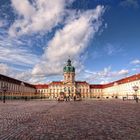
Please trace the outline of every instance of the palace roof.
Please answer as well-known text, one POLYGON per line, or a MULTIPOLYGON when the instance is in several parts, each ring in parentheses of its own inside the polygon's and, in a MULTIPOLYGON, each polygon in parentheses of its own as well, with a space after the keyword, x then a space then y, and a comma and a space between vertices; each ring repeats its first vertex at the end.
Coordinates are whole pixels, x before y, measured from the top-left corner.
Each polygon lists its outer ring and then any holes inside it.
POLYGON ((104 84, 103 87, 105 88, 113 86, 127 83, 132 82, 138 80, 140 80, 140 74, 136 74, 131 76, 115 81, 107 84, 104 84))
POLYGON ((95 84, 91 85, 90 84, 90 88, 106 88, 111 87, 117 85, 123 84, 131 82, 138 80, 140 80, 140 74, 136 74, 131 76, 115 81, 107 84, 103 84, 93 85, 95 84))
POLYGON ((96 88, 99 89, 97 88, 102 89, 103 87, 103 85, 96 84, 98 85, 92 84, 94 85, 90 85, 90 89, 94 88, 95 90, 96 88))
POLYGON ((85 81, 76 81, 76 84, 89 84, 85 81))
POLYGON ((12 83, 23 86, 35 88, 35 86, 26 82, 18 80, 14 78, 0 74, 0 80, 7 82, 12 83))
MULTIPOLYGON (((138 80, 140 80, 140 74, 135 74, 137 75, 132 75, 132 76, 121 79, 107 84, 91 84, 90 86, 91 90, 92 88, 97 89, 101 89, 111 87, 117 85, 123 84, 131 82, 138 80)), ((39 88, 47 88, 52 85, 63 85, 64 84, 63 81, 53 81, 49 84, 39 84, 34 86, 38 89, 39 88)), ((76 84, 81 84, 79 85, 84 84, 88 85, 89 84, 85 81, 76 81, 76 84)))
POLYGON ((63 69, 63 72, 69 73, 70 72, 75 72, 75 68, 71 65, 71 61, 72 60, 68 59, 67 64, 63 69))
POLYGON ((48 85, 62 85, 64 83, 61 81, 53 81, 48 85))
POLYGON ((37 84, 39 85, 35 85, 36 89, 48 88, 48 84, 37 84))

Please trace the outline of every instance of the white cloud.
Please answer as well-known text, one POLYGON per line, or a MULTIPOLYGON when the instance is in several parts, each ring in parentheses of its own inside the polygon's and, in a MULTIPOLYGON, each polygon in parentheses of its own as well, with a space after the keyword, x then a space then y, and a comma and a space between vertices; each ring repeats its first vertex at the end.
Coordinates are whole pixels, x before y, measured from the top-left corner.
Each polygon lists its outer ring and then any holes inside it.
POLYGON ((20 65, 28 68, 29 69, 24 69, 19 72, 18 70, 13 70, 13 74, 15 78, 26 81, 31 82, 39 82, 48 80, 46 76, 53 75, 58 75, 62 74, 64 63, 68 58, 70 56, 72 60, 74 66, 76 66, 76 71, 77 73, 84 69, 83 60, 87 57, 85 52, 89 42, 99 30, 102 24, 102 14, 104 11, 104 6, 97 6, 96 9, 84 11, 66 10, 66 6, 74 0, 67 1, 67 0, 35 0, 34 3, 30 3, 29 0, 23 0, 22 3, 17 0, 12 0, 12 5, 18 15, 18 18, 9 29, 9 34, 16 38, 6 37, 0 38, 0 61, 3 62, 10 63, 16 65, 20 65), (59 23, 63 23, 64 27, 62 29, 58 29, 55 34, 53 38, 47 44, 44 48, 44 53, 41 59, 37 55, 33 53, 31 49, 24 46, 22 41, 18 40, 17 36, 35 33, 42 31, 46 32, 51 31, 53 27, 55 27, 59 23), (64 21, 65 14, 67 15, 64 21))
POLYGON ((8 65, 4 63, 0 63, 0 74, 1 74, 15 78, 18 78, 16 77, 18 73, 20 73, 17 69, 8 65))
POLYGON ((106 54, 107 52, 107 55, 111 56, 121 52, 123 51, 123 49, 119 44, 115 45, 117 44, 114 45, 109 43, 108 42, 104 48, 106 54))
POLYGON ((134 60, 129 63, 134 64, 136 64, 134 65, 140 64, 140 60, 138 59, 136 59, 134 60))
POLYGON ((107 53, 108 55, 112 55, 115 51, 114 47, 110 44, 108 44, 106 48, 107 53))
POLYGON ((139 5, 138 0, 125 0, 121 1, 120 5, 124 7, 128 7, 139 8, 139 5))
POLYGON ((12 4, 12 5, 18 13, 19 15, 23 15, 25 19, 26 18, 31 18, 31 17, 34 13, 35 12, 35 8, 32 6, 28 0, 22 0, 22 2, 18 0, 11 0, 12 4))
POLYGON ((75 17, 72 12, 72 16, 71 20, 67 20, 66 24, 63 29, 57 31, 53 39, 48 43, 48 47, 46 47, 44 54, 40 63, 37 64, 34 68, 32 72, 33 74, 44 75, 58 74, 62 73, 62 68, 64 64, 63 62, 67 60, 69 55, 73 60, 74 58, 74 65, 78 68, 76 69, 81 69, 82 65, 82 61, 81 57, 85 57, 81 55, 83 54, 81 53, 85 53, 85 49, 86 49, 91 38, 93 38, 96 32, 98 32, 100 26, 102 25, 101 16, 104 11, 104 7, 100 6, 97 6, 96 9, 83 12, 79 12, 75 14, 75 17))
POLYGON ((2 63, 0 63, 0 74, 9 75, 7 74, 11 73, 11 68, 8 68, 10 67, 6 64, 2 63))
POLYGON ((106 80, 105 80, 104 80, 99 83, 101 84, 106 84, 110 82, 106 80))
POLYGON ((33 4, 30 3, 29 0, 22 0, 22 2, 18 0, 10 0, 12 1, 12 5, 15 10, 19 16, 19 17, 13 24, 10 28, 9 30, 9 34, 12 36, 28 34, 34 33, 42 31, 51 31, 53 27, 54 27, 63 20, 65 12, 65 8, 68 4, 72 2, 72 0, 69 1, 65 0, 35 0, 33 4))
POLYGON ((40 58, 40 56, 34 53, 30 47, 29 48, 28 43, 26 39, 24 38, 12 38, 8 36, 5 30, 0 30, 0 73, 8 76, 29 82, 32 77, 31 72, 27 69, 30 69, 37 63, 40 58))
POLYGON ((7 62, 13 64, 24 66, 32 66, 38 62, 39 56, 36 55, 32 53, 32 52, 29 48, 20 46, 22 42, 21 42, 18 40, 7 37, 5 39, 5 36, 1 37, 0 35, 0 61, 3 62, 7 62))
POLYGON ((129 70, 125 69, 124 69, 117 71, 113 71, 111 70, 111 66, 105 68, 101 71, 99 71, 95 72, 97 71, 92 71, 86 70, 85 72, 86 76, 85 74, 85 80, 89 82, 89 83, 93 83, 95 81, 102 84, 111 82, 115 80, 119 80, 118 79, 128 76, 126 75, 129 74, 129 70))
POLYGON ((3 27, 4 23, 1 19, 0 22, 0 27, 3 27))
POLYGON ((37 76, 39 75, 34 75, 33 76, 32 71, 30 68, 29 70, 21 72, 18 71, 17 73, 15 70, 14 74, 14 78, 24 81, 34 84, 43 83, 47 83, 51 80, 49 78, 44 76, 45 75, 39 76, 41 75, 37 76))
POLYGON ((39 75, 39 77, 35 75, 33 75, 31 74, 31 70, 24 71, 20 71, 18 70, 14 67, 12 67, 4 63, 0 63, 0 74, 1 74, 15 78, 19 80, 20 80, 31 83, 35 84, 36 83, 42 83, 47 81, 46 78, 47 77, 40 77, 39 75))
POLYGON ((12 77, 19 80, 31 83, 33 84, 38 83, 44 83, 48 82, 46 78, 47 77, 40 77, 39 75, 39 77, 35 75, 33 75, 31 74, 31 70, 24 71, 20 71, 18 70, 14 67, 12 67, 4 63, 0 63, 0 74, 6 75, 7 76, 12 77))
POLYGON ((118 72, 117 74, 118 76, 123 75, 127 75, 129 72, 129 70, 123 69, 119 71, 118 72))

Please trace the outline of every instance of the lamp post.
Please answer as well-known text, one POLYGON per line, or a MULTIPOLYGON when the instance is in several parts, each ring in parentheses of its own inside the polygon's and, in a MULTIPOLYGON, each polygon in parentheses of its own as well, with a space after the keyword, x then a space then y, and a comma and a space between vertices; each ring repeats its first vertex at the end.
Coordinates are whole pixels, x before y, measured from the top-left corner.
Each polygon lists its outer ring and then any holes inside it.
POLYGON ((25 86, 24 82, 21 82, 20 86, 21 98, 23 98, 23 94, 24 86, 25 86))
POLYGON ((137 103, 138 101, 137 94, 138 88, 139 90, 139 87, 135 85, 134 87, 133 85, 133 90, 135 91, 134 100, 136 100, 137 103))
POLYGON ((70 87, 68 90, 68 101, 70 101, 70 87))
POLYGON ((3 87, 2 85, 3 97, 3 103, 5 103, 5 98, 6 100, 5 95, 8 89, 8 86, 4 85, 3 87))
POLYGON ((43 89, 41 92, 41 101, 43 97, 43 89))
POLYGON ((65 85, 69 82, 63 82, 64 88, 64 100, 65 98, 67 102, 67 86, 65 85))
POLYGON ((64 85, 64 98, 67 102, 67 88, 65 87, 65 83, 64 85))
POLYGON ((116 81, 114 84, 114 92, 113 90, 114 94, 114 98, 118 98, 118 87, 117 89, 118 83, 116 81))

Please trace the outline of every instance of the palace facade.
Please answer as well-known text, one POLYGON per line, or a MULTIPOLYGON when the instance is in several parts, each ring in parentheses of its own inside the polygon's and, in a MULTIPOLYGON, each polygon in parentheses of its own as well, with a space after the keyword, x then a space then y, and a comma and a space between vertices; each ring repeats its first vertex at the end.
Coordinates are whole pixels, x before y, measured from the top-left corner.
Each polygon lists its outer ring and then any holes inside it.
POLYGON ((77 93, 81 93, 82 97, 82 98, 89 97, 90 95, 90 85, 85 81, 75 81, 75 68, 72 66, 70 58, 67 62, 67 64, 63 69, 63 74, 64 78, 63 81, 54 81, 49 84, 42 84, 36 85, 37 92, 42 96, 42 95, 48 98, 55 98, 59 97, 60 93, 63 92, 66 94, 68 94, 72 97, 77 93))
POLYGON ((56 98, 59 96, 60 92, 63 92, 70 95, 72 98, 77 92, 80 93, 82 98, 118 98, 123 99, 121 98, 125 97, 128 99, 133 99, 135 95, 136 96, 140 97, 140 74, 138 74, 116 81, 106 84, 90 84, 85 81, 76 81, 75 78, 75 69, 72 65, 71 62, 70 58, 67 62, 67 64, 63 69, 63 74, 64 78, 63 81, 54 81, 49 84, 41 84, 35 85, 38 94, 40 94, 40 96, 44 96, 48 98, 56 98), (137 91, 133 89, 135 88, 133 87, 137 87, 137 91))
POLYGON ((18 99, 33 98, 36 96, 37 96, 36 91, 36 90, 35 86, 30 84, 16 79, 0 74, 0 99, 2 99, 4 95, 3 95, 5 91, 5 93, 6 99, 18 99))
POLYGON ((6 97, 6 98, 13 99, 19 99, 30 98, 28 99, 37 98, 44 98, 55 99, 60 96, 60 93, 64 93, 70 95, 70 97, 74 97, 75 93, 80 93, 82 98, 88 99, 89 98, 111 98, 109 99, 115 98, 119 98, 121 99, 125 97, 125 98, 130 99, 134 99, 136 96, 140 98, 140 74, 133 75, 107 84, 89 84, 88 82, 84 81, 76 81, 75 78, 75 69, 72 65, 70 59, 69 59, 63 69, 63 75, 64 79, 61 81, 52 81, 51 83, 47 84, 40 84, 34 85, 6 76, 0 74, 0 99, 2 99, 5 91, 6 97))

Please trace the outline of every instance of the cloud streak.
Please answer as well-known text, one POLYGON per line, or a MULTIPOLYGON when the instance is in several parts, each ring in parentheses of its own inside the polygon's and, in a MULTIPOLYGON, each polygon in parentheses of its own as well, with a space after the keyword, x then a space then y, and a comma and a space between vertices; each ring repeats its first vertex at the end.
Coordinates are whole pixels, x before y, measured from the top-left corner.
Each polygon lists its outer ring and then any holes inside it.
POLYGON ((120 4, 121 6, 126 7, 132 7, 137 9, 138 7, 139 9, 139 5, 138 0, 123 0, 120 4))
POLYGON ((64 0, 37 0, 32 3, 32 4, 28 1, 30 0, 24 0, 21 2, 18 0, 12 0, 12 5, 18 15, 18 18, 9 29, 9 34, 12 36, 30 34, 40 32, 49 32, 51 31, 53 27, 57 26, 58 24, 62 22, 65 14, 65 7, 71 3, 73 1, 71 0, 70 1, 64 0))
POLYGON ((116 45, 108 43, 107 43, 105 47, 104 48, 105 53, 110 56, 115 55, 119 53, 123 52, 123 48, 121 47, 119 46, 121 45, 116 44, 118 45, 114 44, 116 45))
POLYGON ((6 32, 7 31, 1 31, 0 38, 0 62, 9 63, 16 65, 31 67, 38 62, 39 56, 38 56, 31 51, 32 50, 25 45, 27 45, 25 40, 20 40, 16 38, 12 38, 7 35, 6 32))
POLYGON ((4 23, 1 19, 0 22, 0 28, 3 27, 4 23))
POLYGON ((136 59, 132 61, 129 63, 136 65, 140 64, 140 60, 138 59, 136 59))
POLYGON ((97 71, 92 71, 86 70, 85 73, 85 80, 91 83, 95 81, 98 82, 100 82, 102 84, 111 82, 115 80, 115 79, 117 80, 119 79, 127 76, 128 73, 129 75, 129 70, 125 69, 122 69, 118 71, 113 71, 111 70, 111 66, 105 68, 101 71, 99 71, 95 72, 97 71))
POLYGON ((104 11, 104 7, 102 6, 97 6, 96 9, 92 10, 88 10, 84 12, 76 12, 73 16, 73 12, 72 15, 72 20, 68 20, 65 25, 63 29, 58 30, 53 38, 48 44, 42 57, 42 58, 41 62, 37 64, 34 68, 32 73, 35 74, 43 75, 47 75, 62 74, 62 68, 64 64, 63 62, 67 60, 69 55, 74 61, 75 59, 74 64, 75 65, 77 69, 83 67, 81 59, 82 53, 84 53, 86 49, 91 38, 93 38, 95 34, 99 31, 99 29, 102 24, 102 22, 101 17, 104 11))
POLYGON ((104 6, 97 6, 95 9, 82 11, 78 11, 70 9, 66 9, 67 6, 71 4, 74 0, 59 0, 37 0, 32 2, 31 4, 29 0, 23 0, 22 3, 17 0, 11 0, 15 15, 17 15, 15 20, 6 33, 1 33, 4 35, 0 35, 0 59, 1 65, 0 72, 5 73, 5 74, 16 78, 22 80, 30 82, 36 82, 47 81, 50 76, 58 75, 62 75, 64 63, 68 58, 70 56, 72 60, 73 64, 76 68, 76 72, 78 73, 84 70, 84 66, 83 62, 86 58, 86 51, 90 40, 94 38, 96 33, 99 31, 102 24, 102 16, 105 10, 104 6), (26 36, 34 37, 35 33, 40 34, 40 36, 45 37, 39 33, 43 33, 47 34, 49 32, 55 34, 51 39, 46 41, 46 45, 42 47, 44 52, 42 56, 35 54, 30 46, 33 42, 32 38, 30 43, 30 45, 26 42, 31 40, 27 39, 26 36), (56 27, 56 31, 51 30, 56 27), (57 26, 61 24, 61 28, 57 26), (14 65, 16 68, 15 70, 14 65))

